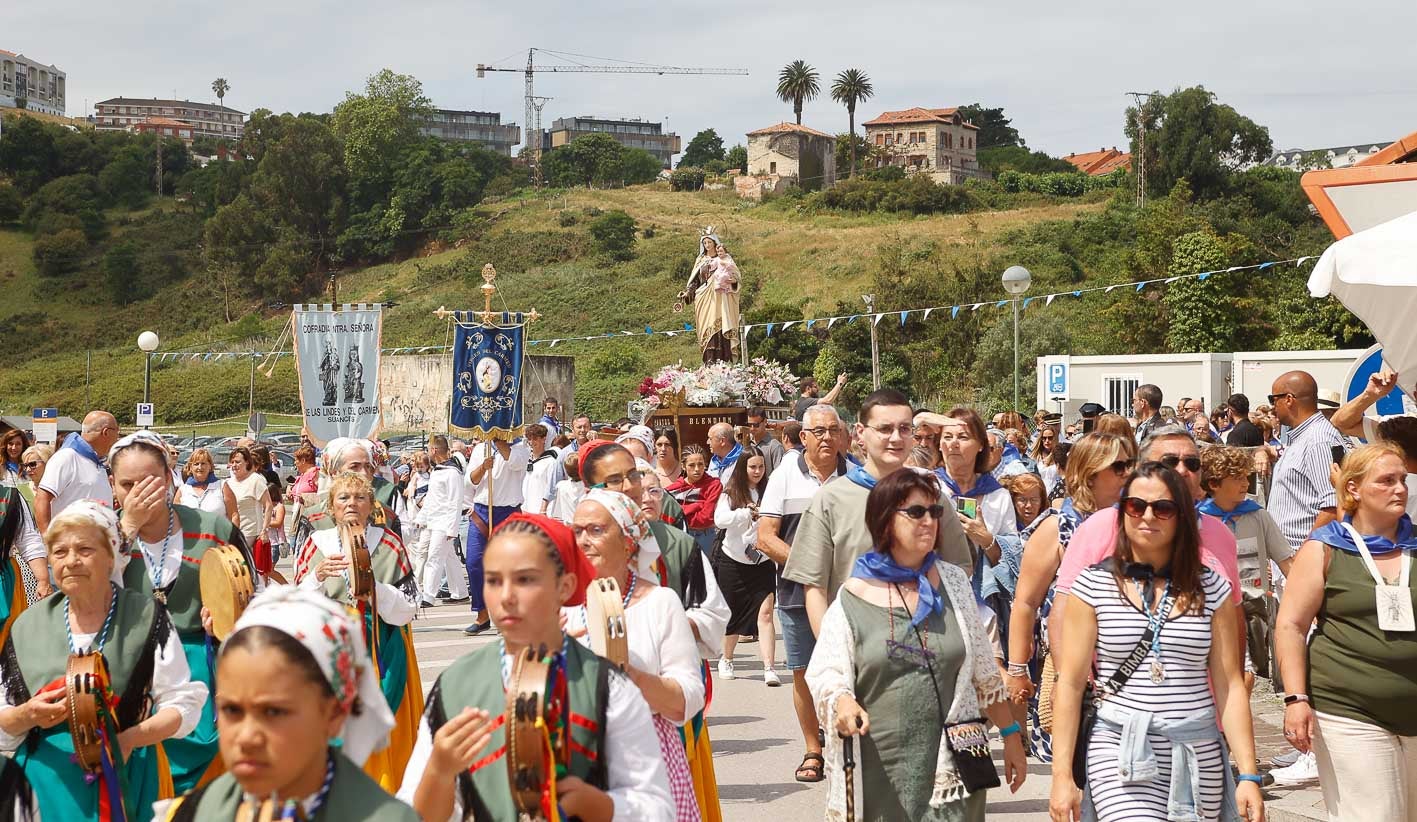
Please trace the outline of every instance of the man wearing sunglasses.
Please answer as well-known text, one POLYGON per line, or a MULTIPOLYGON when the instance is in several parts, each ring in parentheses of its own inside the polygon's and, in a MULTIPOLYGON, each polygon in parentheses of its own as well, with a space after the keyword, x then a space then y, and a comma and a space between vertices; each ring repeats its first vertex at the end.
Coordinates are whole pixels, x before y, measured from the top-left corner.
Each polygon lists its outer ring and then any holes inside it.
MULTIPOLYGON (((1063 620, 1061 614, 1073 583, 1083 570, 1110 557, 1114 551, 1123 516, 1128 515, 1123 505, 1117 509, 1109 509, 1096 512, 1077 528, 1060 565, 1053 609, 1049 619, 1051 642, 1056 647, 1063 620)), ((1202 499, 1199 447, 1189 431, 1179 424, 1169 424, 1154 429, 1140 447, 1138 462, 1158 461, 1174 470, 1186 484, 1194 503, 1202 499)), ((1232 597, 1238 603, 1242 597, 1239 579, 1237 543, 1233 534, 1219 518, 1190 511, 1190 515, 1198 517, 1202 563, 1230 582, 1232 597)), ((1164 518, 1163 508, 1177 515, 1173 507, 1152 508, 1157 516, 1164 518)), ((1143 512, 1130 514, 1140 516, 1143 512)))
POLYGON ((1274 465, 1268 507, 1290 544, 1296 551, 1315 529, 1337 519, 1337 500, 1330 476, 1334 446, 1347 447, 1348 441, 1319 410, 1317 384, 1312 375, 1302 371, 1291 371, 1276 378, 1268 399, 1279 421, 1288 430, 1281 437, 1282 449, 1278 462, 1274 465))

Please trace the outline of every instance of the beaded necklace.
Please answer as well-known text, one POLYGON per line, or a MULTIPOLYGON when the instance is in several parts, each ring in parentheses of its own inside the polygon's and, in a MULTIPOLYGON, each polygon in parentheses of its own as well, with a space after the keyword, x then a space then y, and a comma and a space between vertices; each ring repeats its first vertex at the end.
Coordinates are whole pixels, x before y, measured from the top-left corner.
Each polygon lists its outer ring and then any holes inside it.
MULTIPOLYGON (((150 564, 150 573, 154 599, 165 605, 167 601, 166 592, 161 589, 161 581, 171 542, 174 536, 178 537, 180 542, 180 529, 176 529, 176 517, 175 508, 169 506, 169 520, 166 533, 161 544, 161 553, 156 562, 150 564)), ((142 540, 141 536, 137 536, 136 541, 146 560, 153 547, 142 540)))
MULTIPOLYGON (((99 634, 90 641, 90 650, 101 654, 108 638, 112 622, 116 613, 117 605, 117 586, 110 581, 110 603, 108 612, 99 634), (93 647, 96 641, 97 646, 93 647)), ((65 626, 69 647, 73 655, 82 655, 88 652, 75 646, 70 618, 70 599, 65 596, 64 605, 65 626)))
MULTIPOLYGON (((886 591, 887 599, 886 612, 889 628, 889 638, 887 642, 888 658, 905 662, 923 670, 929 668, 930 661, 936 655, 929 649, 922 633, 917 630, 918 646, 896 641, 894 634, 894 616, 891 604, 891 586, 886 591)), ((900 597, 908 619, 911 612, 904 593, 896 583, 892 586, 900 597)))

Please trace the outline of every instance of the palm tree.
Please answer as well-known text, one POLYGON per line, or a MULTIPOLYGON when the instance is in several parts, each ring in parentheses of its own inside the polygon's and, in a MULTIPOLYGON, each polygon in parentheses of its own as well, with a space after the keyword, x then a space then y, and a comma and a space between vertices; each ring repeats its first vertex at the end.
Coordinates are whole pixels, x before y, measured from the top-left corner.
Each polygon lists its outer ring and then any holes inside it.
POLYGON ((819 76, 817 71, 800 59, 792 62, 781 70, 776 93, 781 101, 792 102, 797 124, 801 126, 803 105, 805 101, 814 99, 820 93, 819 76))
POLYGON ((228 82, 225 78, 218 78, 212 83, 211 88, 218 98, 220 104, 223 102, 225 93, 231 88, 228 82))
POLYGON ((857 103, 873 96, 874 90, 869 77, 859 70, 852 68, 842 72, 836 77, 830 92, 833 100, 844 105, 848 111, 851 137, 850 177, 854 177, 857 163, 857 144, 855 138, 854 117, 857 103))

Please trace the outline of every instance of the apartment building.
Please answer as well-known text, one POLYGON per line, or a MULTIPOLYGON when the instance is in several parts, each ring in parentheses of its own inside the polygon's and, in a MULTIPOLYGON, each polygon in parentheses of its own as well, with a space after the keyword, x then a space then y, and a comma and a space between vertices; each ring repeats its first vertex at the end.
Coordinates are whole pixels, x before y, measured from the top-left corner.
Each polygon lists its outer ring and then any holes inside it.
POLYGON ((476 143, 505 156, 511 156, 514 148, 521 142, 521 130, 517 124, 502 124, 500 112, 492 112, 437 109, 434 115, 421 124, 419 130, 422 134, 446 140, 476 143))
POLYGON ((100 130, 136 130, 137 126, 155 118, 165 118, 179 121, 191 127, 193 137, 207 137, 237 141, 243 133, 245 113, 222 105, 177 100, 117 97, 102 101, 95 105, 95 127, 100 130))
POLYGON ((681 151, 680 135, 664 132, 662 123, 642 120, 637 118, 620 120, 581 116, 556 119, 543 139, 544 150, 566 145, 578 137, 595 133, 608 134, 625 147, 645 150, 657 158, 665 169, 670 168, 674 156, 681 151))
POLYGON ((0 108, 22 108, 62 117, 65 113, 66 73, 52 65, 47 65, 24 55, 0 49, 0 108))

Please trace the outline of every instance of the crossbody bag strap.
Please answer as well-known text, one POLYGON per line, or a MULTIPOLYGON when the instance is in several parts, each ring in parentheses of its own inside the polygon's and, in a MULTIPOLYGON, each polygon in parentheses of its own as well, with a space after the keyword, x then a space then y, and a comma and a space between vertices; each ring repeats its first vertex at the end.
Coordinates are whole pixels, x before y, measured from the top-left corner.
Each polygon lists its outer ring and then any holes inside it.
POLYGON ((1129 679, 1136 673, 1149 652, 1154 635, 1153 630, 1149 625, 1141 638, 1128 656, 1100 688, 1099 697, 1119 693, 1129 679))

